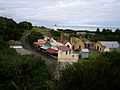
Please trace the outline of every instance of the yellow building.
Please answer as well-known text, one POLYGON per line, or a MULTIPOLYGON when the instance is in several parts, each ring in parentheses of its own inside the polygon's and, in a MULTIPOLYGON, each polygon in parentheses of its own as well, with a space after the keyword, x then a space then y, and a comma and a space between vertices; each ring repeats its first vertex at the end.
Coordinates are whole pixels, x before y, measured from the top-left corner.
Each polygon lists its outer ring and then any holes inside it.
POLYGON ((71 37, 70 40, 71 46, 72 44, 72 49, 75 50, 79 50, 83 48, 85 48, 85 46, 84 42, 80 39, 75 37, 71 37))
POLYGON ((99 52, 110 52, 112 50, 119 48, 119 43, 116 41, 99 41, 95 44, 94 48, 99 52))

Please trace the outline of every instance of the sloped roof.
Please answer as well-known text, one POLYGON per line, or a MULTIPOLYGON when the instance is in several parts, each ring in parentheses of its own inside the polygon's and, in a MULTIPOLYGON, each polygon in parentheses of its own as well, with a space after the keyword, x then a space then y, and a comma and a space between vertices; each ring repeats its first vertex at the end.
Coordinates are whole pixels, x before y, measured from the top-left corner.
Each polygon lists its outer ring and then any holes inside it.
POLYGON ((65 45, 68 41, 67 40, 63 40, 62 43, 65 45))
POLYGON ((9 45, 21 45, 21 42, 20 41, 10 40, 8 42, 9 45))
POLYGON ((100 42, 102 45, 103 46, 110 48, 118 48, 119 47, 119 43, 116 41, 100 41, 100 42))
POLYGON ((89 50, 87 49, 81 49, 81 52, 89 53, 89 50))
POLYGON ((51 48, 50 48, 46 51, 50 53, 55 53, 59 51, 51 48))
POLYGON ((45 46, 40 47, 45 50, 46 50, 50 47, 44 45, 45 46))
POLYGON ((43 46, 45 44, 42 42, 34 42, 34 44, 39 46, 43 46))
POLYGON ((58 46, 58 49, 63 51, 63 52, 67 51, 71 51, 73 49, 71 49, 66 46, 58 46))

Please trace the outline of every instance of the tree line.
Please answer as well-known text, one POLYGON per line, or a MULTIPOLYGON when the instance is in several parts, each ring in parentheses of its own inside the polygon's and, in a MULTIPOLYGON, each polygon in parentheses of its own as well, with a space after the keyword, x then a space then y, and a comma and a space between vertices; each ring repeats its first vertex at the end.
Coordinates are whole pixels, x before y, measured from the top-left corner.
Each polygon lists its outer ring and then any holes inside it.
POLYGON ((120 58, 120 53, 115 51, 113 52, 105 53, 98 56, 96 60, 89 60, 79 61, 78 63, 74 63, 74 64, 69 66, 64 70, 62 71, 62 75, 58 83, 58 90, 113 90, 120 89, 120 58))
POLYGON ((120 42, 120 29, 116 29, 114 32, 110 29, 105 29, 105 28, 100 31, 100 29, 98 27, 97 29, 94 36, 90 39, 93 41, 96 41, 100 40, 105 41, 116 41, 120 42))
POLYGON ((28 29, 26 30, 31 30, 32 26, 32 23, 30 22, 25 21, 18 23, 17 23, 12 19, 11 19, 4 17, 0 17, 0 34, 3 38, 5 40, 11 40, 9 39, 19 40, 22 35, 24 31, 24 30, 28 29))
POLYGON ((16 40, 20 40, 19 39, 22 35, 23 31, 26 29, 28 29, 28 27, 22 27, 21 22, 20 25, 16 23, 13 19, 3 18, 5 17, 0 17, 0 90, 53 90, 54 82, 52 81, 50 73, 44 62, 41 57, 27 56, 22 56, 19 54, 13 49, 9 48, 9 46, 7 42, 5 42, 12 39, 16 40))

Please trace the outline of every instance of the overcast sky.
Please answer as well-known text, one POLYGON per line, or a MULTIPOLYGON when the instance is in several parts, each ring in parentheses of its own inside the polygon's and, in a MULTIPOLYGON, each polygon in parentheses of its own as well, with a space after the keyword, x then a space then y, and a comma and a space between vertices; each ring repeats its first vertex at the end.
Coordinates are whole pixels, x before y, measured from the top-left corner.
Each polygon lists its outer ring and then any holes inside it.
POLYGON ((32 25, 45 25, 45 26, 57 24, 58 25, 66 25, 71 26, 69 25, 78 26, 85 25, 110 26, 120 26, 120 0, 0 0, 0 16, 5 16, 13 19, 18 22, 23 21, 30 21, 34 24, 32 25))

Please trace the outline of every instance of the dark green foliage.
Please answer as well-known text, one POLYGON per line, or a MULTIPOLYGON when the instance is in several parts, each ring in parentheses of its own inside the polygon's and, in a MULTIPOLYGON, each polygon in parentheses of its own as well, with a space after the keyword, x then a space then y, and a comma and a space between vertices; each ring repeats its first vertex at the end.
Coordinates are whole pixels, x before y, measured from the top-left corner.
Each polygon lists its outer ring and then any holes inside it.
POLYGON ((20 38, 22 35, 23 31, 18 28, 18 24, 12 19, 9 19, 4 17, 0 17, 0 34, 3 38, 4 40, 8 40, 12 39, 16 40, 20 39, 20 38))
POLYGON ((29 44, 31 44, 32 46, 33 42, 37 42, 38 39, 43 39, 44 37, 40 32, 34 31, 32 32, 28 35, 28 40, 29 44))
POLYGON ((73 64, 75 65, 70 66, 62 72, 62 76, 59 82, 59 90, 115 90, 120 88, 120 71, 119 73, 120 69, 120 53, 116 52, 109 52, 111 53, 107 53, 100 55, 96 60, 92 61, 94 60, 80 62, 78 63, 73 64))
POLYGON ((109 29, 105 29, 105 28, 100 32, 99 28, 97 28, 96 33, 94 37, 90 37, 91 41, 95 41, 95 42, 99 40, 106 41, 104 40, 109 41, 116 41, 120 42, 120 30, 118 29, 115 30, 115 32, 111 32, 113 31, 109 29))
POLYGON ((21 22, 18 24, 19 28, 26 30, 31 30, 32 28, 32 23, 30 22, 24 21, 22 22, 21 22))
POLYGON ((52 30, 50 30, 51 35, 54 37, 58 37, 62 34, 60 32, 52 30))
POLYGON ((44 61, 39 57, 33 58, 35 57, 29 57, 31 58, 24 56, 22 56, 16 53, 15 50, 8 48, 8 44, 7 46, 6 44, 2 39, 1 37, 0 40, 0 49, 1 47, 0 56, 0 90, 49 90, 53 89, 53 85, 54 85, 52 81, 51 82, 51 77, 49 72, 46 66, 45 65, 44 61))

